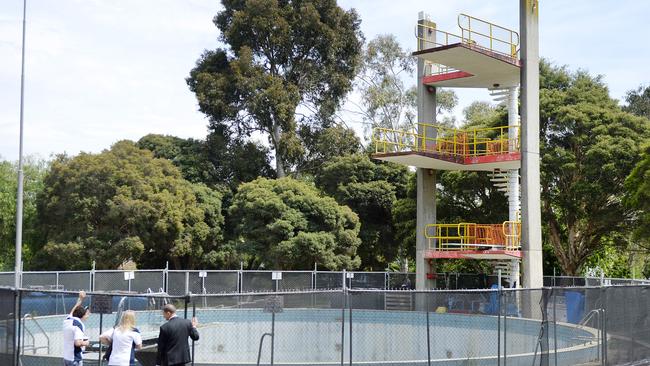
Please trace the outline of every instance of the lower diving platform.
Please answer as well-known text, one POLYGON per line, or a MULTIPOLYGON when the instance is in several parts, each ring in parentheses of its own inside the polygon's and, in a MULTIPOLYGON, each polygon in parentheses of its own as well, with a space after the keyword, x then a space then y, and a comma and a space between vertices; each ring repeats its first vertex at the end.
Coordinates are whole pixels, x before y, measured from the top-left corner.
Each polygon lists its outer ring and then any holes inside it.
POLYGON ((428 259, 490 259, 494 260, 511 259, 518 259, 522 257, 520 242, 521 242, 521 223, 517 221, 506 221, 501 224, 485 224, 469 223, 447 224, 428 224, 424 234, 429 244, 424 256, 428 259))

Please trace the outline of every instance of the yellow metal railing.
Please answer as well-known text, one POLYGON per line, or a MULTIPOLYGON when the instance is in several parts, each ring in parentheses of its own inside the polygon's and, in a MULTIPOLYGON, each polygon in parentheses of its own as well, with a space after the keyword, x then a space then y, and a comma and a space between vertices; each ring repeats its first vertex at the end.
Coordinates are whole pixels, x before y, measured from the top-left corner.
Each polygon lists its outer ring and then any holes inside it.
POLYGON ((521 222, 507 221, 502 224, 485 224, 469 223, 447 224, 430 224, 426 226, 424 235, 428 240, 430 249, 438 251, 473 250, 496 248, 510 250, 519 250, 521 237, 521 222))
POLYGON ((461 37, 469 43, 475 43, 492 51, 507 55, 513 58, 517 58, 518 48, 520 42, 518 33, 512 30, 478 18, 462 13, 458 17, 458 25, 461 30, 461 37))
MULTIPOLYGON (((519 47, 520 39, 519 34, 515 31, 481 19, 462 13, 458 15, 457 23, 460 29, 460 35, 440 30, 433 26, 426 24, 417 24, 415 31, 415 35, 418 42, 417 49, 420 50, 453 44, 460 43, 477 46, 514 59, 518 59, 519 47)), ((458 70, 442 65, 434 64, 427 62, 430 67, 430 72, 426 75, 439 75, 454 72, 458 70)))
POLYGON ((458 19, 458 25, 461 31, 461 35, 455 34, 437 29, 437 27, 426 24, 417 24, 415 34, 418 41, 418 50, 460 43, 478 46, 497 53, 514 58, 518 58, 519 34, 512 30, 478 18, 465 14, 459 14, 458 19))
POLYGON ((505 237, 506 243, 506 249, 510 249, 517 250, 520 248, 521 238, 521 221, 505 221, 502 225, 502 229, 505 237))
POLYGON ((426 152, 465 157, 496 155, 519 151, 519 141, 520 129, 519 125, 487 128, 465 129, 455 129, 421 122, 418 126, 418 132, 412 131, 397 130, 385 128, 374 128, 372 139, 376 153, 388 153, 414 151, 421 152, 426 152), (514 138, 509 137, 509 129, 514 129, 514 138))

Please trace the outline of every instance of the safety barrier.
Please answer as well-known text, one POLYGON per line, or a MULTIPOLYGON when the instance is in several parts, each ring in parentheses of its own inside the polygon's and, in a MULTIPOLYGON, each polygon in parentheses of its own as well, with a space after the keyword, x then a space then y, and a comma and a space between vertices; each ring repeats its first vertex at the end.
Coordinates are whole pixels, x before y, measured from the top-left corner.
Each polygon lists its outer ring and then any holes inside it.
POLYGON ((501 224, 486 224, 468 223, 446 224, 430 224, 426 226, 424 235, 428 240, 430 249, 445 251, 487 249, 491 248, 495 249, 516 250, 520 250, 521 226, 520 222, 511 221, 507 221, 501 224))
POLYGON ((520 125, 485 128, 457 129, 425 123, 418 123, 418 131, 398 130, 378 127, 374 129, 372 138, 376 153, 391 153, 412 151, 434 153, 445 155, 465 157, 471 157, 497 155, 513 152, 518 152, 520 148, 520 125))
POLYGON ((416 27, 415 35, 418 40, 418 51, 430 48, 460 43, 482 48, 502 55, 517 59, 519 51, 519 35, 517 32, 490 22, 462 13, 458 17, 458 25, 462 35, 455 34, 437 29, 436 27, 425 24, 418 24, 416 27))
MULTIPOLYGON (((334 290, 175 296, 158 294, 130 295, 91 291, 82 305, 90 305, 91 313, 84 321, 84 331, 92 344, 85 349, 84 364, 96 365, 101 358, 98 337, 118 321, 123 310, 134 310, 144 347, 134 353, 142 365, 154 364, 155 350, 160 326, 165 321, 160 310, 165 301, 176 304, 178 318, 197 317, 200 339, 191 345, 193 361, 198 365, 327 365, 360 364, 372 366, 391 365, 587 365, 647 365, 650 359, 648 318, 650 314, 650 286, 638 284, 622 286, 548 287, 529 289, 502 289, 492 281, 492 289, 443 291, 431 290, 357 290, 345 287, 334 290), (266 333, 272 337, 260 347, 260 336, 266 333), (141 299, 147 306, 143 308, 135 299, 141 299)), ((51 314, 49 303, 63 297, 76 300, 77 292, 1 289, 0 294, 1 324, 5 324, 5 332, 0 333, 0 365, 61 365, 63 352, 63 320, 70 310, 70 305, 51 314), (28 322, 21 322, 22 314, 27 314, 28 322), (23 312, 15 313, 16 303, 23 312)))

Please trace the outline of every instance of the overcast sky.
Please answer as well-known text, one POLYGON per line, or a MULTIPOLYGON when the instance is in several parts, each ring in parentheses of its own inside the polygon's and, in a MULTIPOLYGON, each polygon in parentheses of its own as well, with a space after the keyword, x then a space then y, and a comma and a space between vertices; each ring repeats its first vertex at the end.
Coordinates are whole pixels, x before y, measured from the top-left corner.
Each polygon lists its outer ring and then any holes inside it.
MULTIPOLYGON (((27 47, 25 109, 25 154, 37 154, 45 158, 54 153, 98 152, 120 139, 136 140, 148 132, 198 138, 205 138, 207 121, 197 108, 194 96, 188 89, 184 79, 203 50, 217 47, 218 32, 211 21, 221 4, 214 0, 28 0, 27 47)), ((613 98, 622 99, 626 91, 642 84, 650 85, 650 40, 650 0, 540 0, 540 54, 558 64, 567 64, 573 69, 580 68, 603 75, 613 98)), ((414 49, 414 26, 419 10, 427 12, 440 29, 456 32, 456 15, 463 12, 512 28, 518 29, 518 0, 431 1, 401 0, 338 0, 345 9, 356 8, 362 19, 362 29, 367 40, 383 33, 395 33, 404 48, 414 49)), ((0 158, 15 160, 18 155, 22 0, 1 0, 0 5, 0 158)), ((458 92, 461 101, 456 114, 474 100, 490 100, 487 91, 463 90, 458 92)))

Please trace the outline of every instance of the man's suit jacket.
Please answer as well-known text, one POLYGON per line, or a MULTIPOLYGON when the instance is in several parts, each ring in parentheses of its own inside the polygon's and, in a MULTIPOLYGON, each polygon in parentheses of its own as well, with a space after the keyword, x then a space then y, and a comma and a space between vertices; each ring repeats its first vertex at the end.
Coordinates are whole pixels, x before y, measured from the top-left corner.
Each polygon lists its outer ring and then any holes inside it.
POLYGON ((160 327, 158 342, 156 364, 161 366, 184 365, 191 362, 190 351, 188 343, 188 337, 195 341, 199 339, 199 334, 196 328, 192 327, 191 321, 177 317, 173 317, 160 327))

